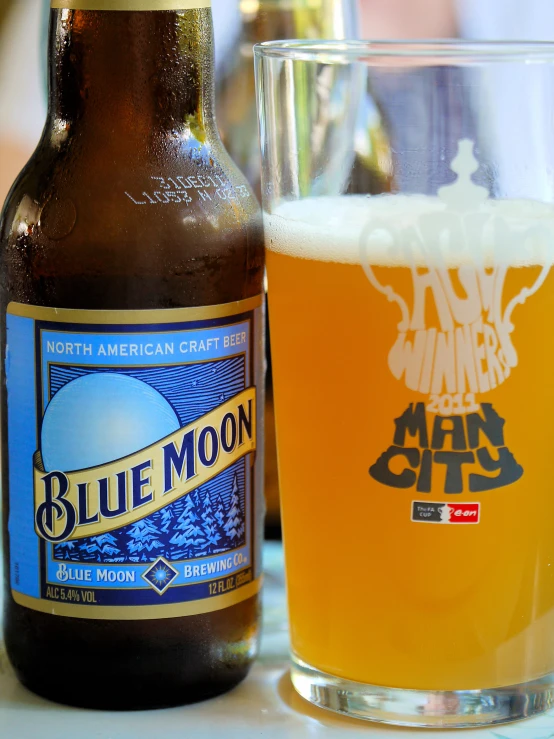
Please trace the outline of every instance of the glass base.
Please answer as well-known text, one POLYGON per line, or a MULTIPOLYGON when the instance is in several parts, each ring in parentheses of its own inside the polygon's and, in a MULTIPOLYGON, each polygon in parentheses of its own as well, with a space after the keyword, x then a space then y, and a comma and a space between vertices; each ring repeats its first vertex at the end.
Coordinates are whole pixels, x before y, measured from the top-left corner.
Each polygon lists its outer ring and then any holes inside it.
POLYGON ((304 698, 319 707, 352 717, 383 723, 413 727, 440 728, 457 728, 485 726, 515 721, 537 715, 554 707, 554 673, 538 680, 505 688, 461 691, 426 691, 389 688, 350 681, 324 673, 310 666, 292 654, 291 678, 296 691, 304 698))

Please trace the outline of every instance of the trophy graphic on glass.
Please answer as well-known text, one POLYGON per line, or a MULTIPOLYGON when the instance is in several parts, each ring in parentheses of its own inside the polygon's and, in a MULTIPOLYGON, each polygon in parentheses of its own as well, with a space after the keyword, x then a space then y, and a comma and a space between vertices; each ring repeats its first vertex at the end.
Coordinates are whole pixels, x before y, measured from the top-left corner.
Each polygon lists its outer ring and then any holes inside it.
MULTIPOLYGON (((440 399, 442 413, 448 412, 447 396, 485 394, 504 383, 518 364, 518 352, 513 340, 517 307, 521 306, 541 288, 551 268, 550 248, 554 241, 554 234, 548 224, 509 224, 501 202, 489 199, 488 190, 473 183, 471 177, 480 167, 473 153, 473 141, 462 140, 451 168, 458 176, 457 181, 440 189, 438 199, 429 205, 418 221, 392 228, 389 223, 370 220, 364 232, 361 244, 361 261, 370 283, 400 310, 398 334, 389 354, 389 370, 411 390, 440 399), (392 283, 406 269, 410 272, 412 302, 392 283), (380 267, 369 259, 379 252, 383 254, 383 264, 396 266, 380 267), (507 288, 511 271, 518 278, 511 280, 512 294, 507 288)), ((407 281, 401 276, 399 284, 407 281)))
POLYGON ((388 487, 409 488, 416 486, 419 492, 472 493, 508 486, 521 478, 524 472, 505 442, 504 420, 487 396, 508 380, 521 359, 514 338, 519 308, 533 297, 544 283, 551 269, 554 232, 547 218, 526 218, 525 205, 519 202, 515 216, 511 202, 490 199, 488 190, 471 181, 479 166, 473 152, 473 141, 462 140, 450 168, 458 176, 455 182, 440 189, 437 198, 405 197, 405 209, 396 208, 396 218, 370 218, 361 240, 361 263, 371 285, 397 307, 400 318, 397 335, 392 337, 387 366, 394 377, 415 394, 413 403, 396 422, 395 442, 370 470, 372 477, 388 487), (402 473, 393 472, 400 458, 409 465, 402 473))

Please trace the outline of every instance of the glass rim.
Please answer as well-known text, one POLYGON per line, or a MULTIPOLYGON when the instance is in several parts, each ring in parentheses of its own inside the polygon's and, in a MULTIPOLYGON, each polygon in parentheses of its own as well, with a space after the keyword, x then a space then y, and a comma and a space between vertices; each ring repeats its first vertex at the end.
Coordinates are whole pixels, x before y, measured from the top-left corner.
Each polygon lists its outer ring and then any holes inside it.
POLYGON ((554 62, 554 42, 546 41, 500 41, 444 39, 366 40, 316 40, 289 39, 262 42, 254 45, 254 53, 256 57, 303 61, 322 61, 327 64, 359 61, 364 62, 386 58, 391 59, 425 63, 435 60, 441 65, 449 60, 457 64, 516 61, 527 63, 537 63, 554 62))

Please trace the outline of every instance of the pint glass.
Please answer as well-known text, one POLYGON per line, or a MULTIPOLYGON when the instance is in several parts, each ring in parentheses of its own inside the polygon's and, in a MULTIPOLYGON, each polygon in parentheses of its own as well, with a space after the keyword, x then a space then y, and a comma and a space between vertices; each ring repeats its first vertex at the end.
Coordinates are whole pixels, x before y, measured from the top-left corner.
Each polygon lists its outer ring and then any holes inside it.
POLYGON ((292 646, 292 681, 300 694, 315 704, 358 717, 405 725, 457 727, 496 723, 534 715, 552 706, 554 695, 554 502, 552 435, 554 351, 554 151, 552 125, 554 102, 554 46, 517 44, 282 42, 258 45, 256 55, 263 164, 263 184, 279 463, 292 646))

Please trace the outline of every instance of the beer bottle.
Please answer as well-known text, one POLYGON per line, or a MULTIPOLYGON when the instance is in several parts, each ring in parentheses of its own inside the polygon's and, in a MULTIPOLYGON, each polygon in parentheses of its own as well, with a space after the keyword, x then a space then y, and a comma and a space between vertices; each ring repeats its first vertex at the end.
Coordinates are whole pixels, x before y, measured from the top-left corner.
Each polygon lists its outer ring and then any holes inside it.
POLYGON ((257 651, 260 573, 263 398, 263 244, 260 211, 249 187, 222 147, 214 116, 213 39, 210 0, 53 0, 51 14, 49 116, 38 148, 12 188, 1 219, 2 426, 7 653, 21 682, 35 692, 58 702, 98 708, 147 708, 192 702, 226 691, 244 678, 257 651))

